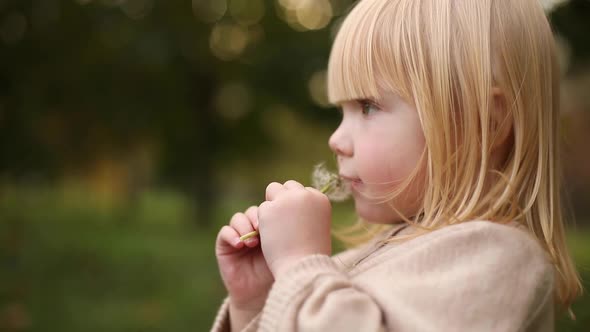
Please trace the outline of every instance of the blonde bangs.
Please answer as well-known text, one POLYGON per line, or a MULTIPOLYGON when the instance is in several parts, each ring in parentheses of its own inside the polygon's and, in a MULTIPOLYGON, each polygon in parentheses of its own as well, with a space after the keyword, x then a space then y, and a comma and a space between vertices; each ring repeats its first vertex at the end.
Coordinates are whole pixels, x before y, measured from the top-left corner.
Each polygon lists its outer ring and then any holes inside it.
POLYGON ((407 81, 408 73, 403 72, 403 44, 399 37, 402 23, 403 11, 398 9, 399 1, 378 1, 359 1, 346 18, 340 27, 332 47, 328 65, 327 82, 328 99, 331 104, 337 105, 345 101, 372 98, 380 99, 382 91, 394 92, 409 101, 410 89, 407 81), (391 56, 394 49, 397 56, 391 56))

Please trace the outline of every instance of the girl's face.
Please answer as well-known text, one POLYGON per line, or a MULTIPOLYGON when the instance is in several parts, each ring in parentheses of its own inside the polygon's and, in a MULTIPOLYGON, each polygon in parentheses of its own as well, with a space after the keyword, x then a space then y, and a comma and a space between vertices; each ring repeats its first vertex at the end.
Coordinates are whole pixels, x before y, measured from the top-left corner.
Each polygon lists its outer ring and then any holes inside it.
POLYGON ((393 93, 383 93, 383 100, 355 100, 342 103, 342 122, 329 139, 330 148, 337 154, 340 175, 346 179, 350 180, 357 213, 361 218, 374 223, 400 223, 401 217, 392 209, 391 204, 407 217, 414 216, 419 206, 420 191, 423 185, 424 173, 423 166, 418 173, 415 181, 394 200, 384 201, 384 196, 398 188, 403 180, 407 178, 418 165, 425 147, 425 140, 417 111, 393 93))

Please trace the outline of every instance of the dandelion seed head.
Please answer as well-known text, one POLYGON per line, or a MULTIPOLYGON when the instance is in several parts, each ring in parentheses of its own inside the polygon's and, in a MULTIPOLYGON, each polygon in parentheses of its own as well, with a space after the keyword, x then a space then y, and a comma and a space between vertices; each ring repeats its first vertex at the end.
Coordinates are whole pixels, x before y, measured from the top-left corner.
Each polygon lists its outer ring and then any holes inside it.
POLYGON ((315 166, 312 175, 312 185, 317 189, 325 193, 331 201, 342 201, 348 199, 350 196, 350 187, 346 181, 342 181, 340 177, 336 174, 328 170, 325 163, 320 163, 315 166))
POLYGON ((316 165, 314 168, 312 175, 312 184, 315 188, 319 190, 334 180, 335 174, 329 171, 323 162, 316 165))

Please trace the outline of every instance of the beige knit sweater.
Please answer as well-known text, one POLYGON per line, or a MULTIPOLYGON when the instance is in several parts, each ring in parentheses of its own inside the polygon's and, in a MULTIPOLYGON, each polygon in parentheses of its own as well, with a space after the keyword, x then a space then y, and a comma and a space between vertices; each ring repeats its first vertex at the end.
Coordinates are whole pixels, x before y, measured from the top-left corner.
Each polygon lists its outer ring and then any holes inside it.
MULTIPOLYGON (((554 269, 548 260, 544 251, 532 236, 517 227, 484 221, 473 221, 447 227, 404 242, 381 245, 376 241, 357 249, 349 250, 333 257, 314 255, 303 258, 275 281, 262 311, 248 325, 243 331, 471 331, 554 331, 554 269)), ((211 331, 230 331, 229 321, 228 298, 226 298, 217 315, 211 331)), ((412 228, 402 223, 380 238, 413 232, 412 228)))

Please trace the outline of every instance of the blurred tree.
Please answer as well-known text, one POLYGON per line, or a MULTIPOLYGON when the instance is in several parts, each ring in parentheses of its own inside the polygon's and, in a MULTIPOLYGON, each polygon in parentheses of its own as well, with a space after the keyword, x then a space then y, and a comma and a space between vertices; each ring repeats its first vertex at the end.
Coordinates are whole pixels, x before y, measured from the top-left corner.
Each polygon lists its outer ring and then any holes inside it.
MULTIPOLYGON (((151 182, 173 185, 192 193, 198 206, 198 224, 206 225, 217 198, 215 179, 217 165, 244 158, 262 158, 261 151, 269 151, 274 147, 263 127, 266 108, 274 104, 285 104, 315 119, 333 121, 335 116, 327 112, 318 112, 308 93, 307 85, 311 75, 325 67, 330 44, 328 28, 300 33, 278 17, 280 6, 277 1, 202 0, 182 1, 129 0, 77 1, 42 0, 20 1, 2 0, 0 6, 0 173, 8 179, 22 179, 36 173, 41 179, 55 179, 75 173, 89 172, 104 158, 124 161, 121 181, 132 182, 125 186, 132 196, 151 182), (144 151, 147 159, 156 158, 154 175, 142 175, 140 162, 133 162, 136 150, 144 151), (257 2, 258 10, 246 15, 252 7, 257 2)), ((351 1, 336 1, 342 7, 351 1)))
POLYGON ((550 15, 550 19, 556 31, 567 39, 571 49, 572 55, 570 70, 575 70, 580 65, 585 65, 590 57, 590 23, 588 19, 590 16, 590 0, 570 0, 560 5, 553 10, 550 15))
MULTIPOLYGON (((281 125, 264 119, 272 116, 272 105, 282 104, 320 123, 333 125, 336 121, 335 112, 318 112, 322 92, 311 97, 310 93, 323 87, 321 72, 326 66, 332 37, 341 17, 354 0, 289 1, 285 0, 195 0, 189 1, 125 0, 81 0, 71 1, 49 0, 0 0, 0 175, 9 179, 25 179, 33 175, 43 179, 57 179, 79 173, 101 173, 99 181, 126 182, 115 187, 132 197, 150 185, 172 185, 191 194, 198 208, 198 224, 206 225, 217 200, 216 179, 220 165, 229 165, 241 159, 263 159, 279 147, 269 138, 267 125, 281 125)), ((584 61, 590 53, 587 31, 590 2, 586 0, 571 0, 558 6, 551 15, 555 27, 570 42, 576 61, 584 61)))

